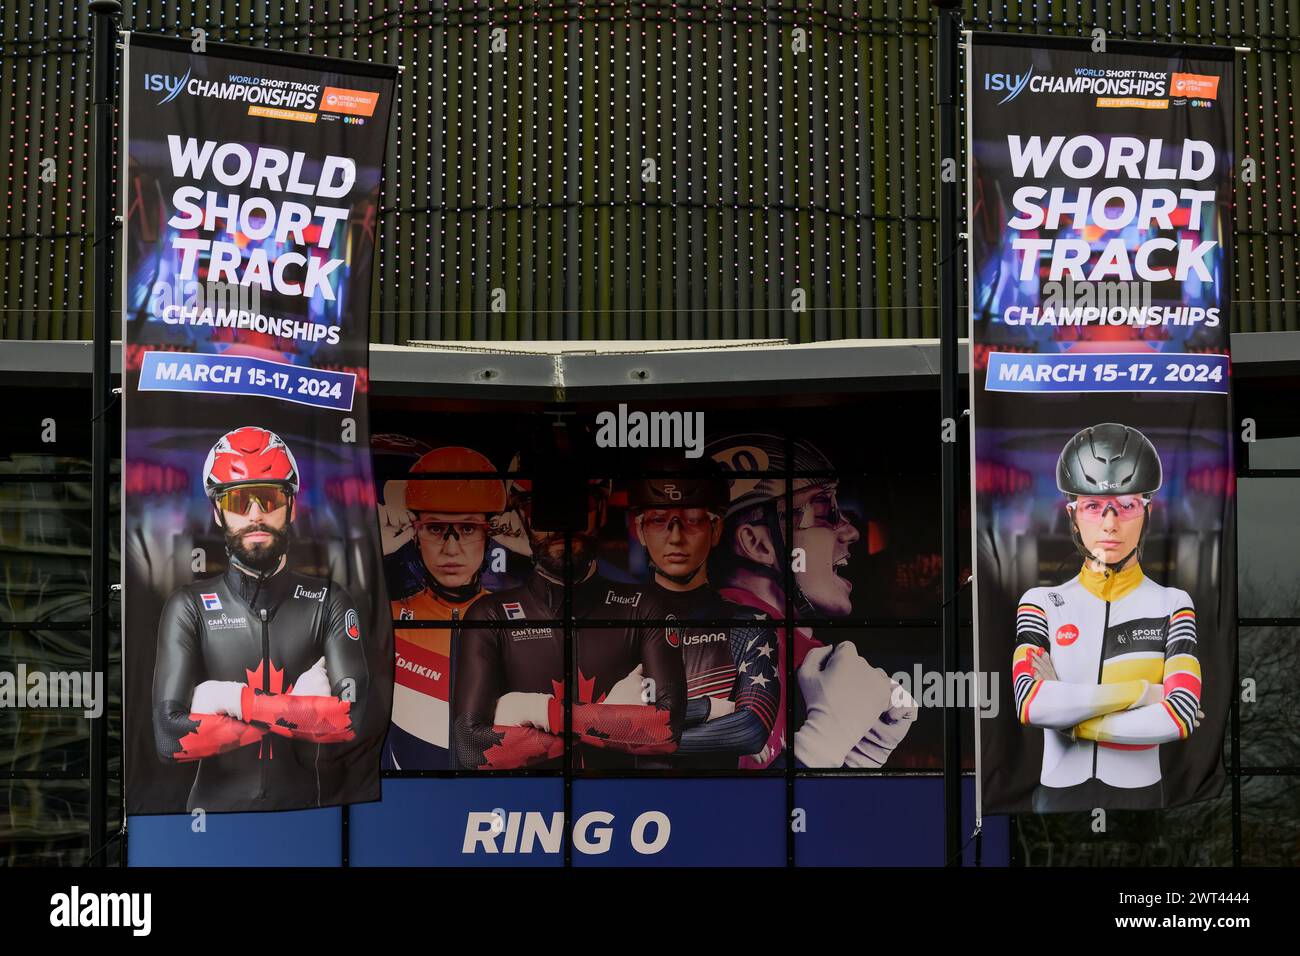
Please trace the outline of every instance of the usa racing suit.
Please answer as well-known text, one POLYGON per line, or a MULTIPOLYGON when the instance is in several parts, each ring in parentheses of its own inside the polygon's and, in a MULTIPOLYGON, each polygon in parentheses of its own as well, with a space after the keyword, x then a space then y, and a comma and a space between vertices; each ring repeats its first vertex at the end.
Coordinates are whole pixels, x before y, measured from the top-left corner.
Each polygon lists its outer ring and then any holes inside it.
POLYGON ((232 566, 220 575, 179 587, 168 599, 160 616, 153 686, 153 721, 158 755, 167 762, 199 761, 187 807, 226 811, 264 810, 288 803, 320 804, 322 745, 353 740, 367 699, 368 677, 357 610, 345 589, 331 581, 282 570, 261 583, 232 566), (191 713, 190 703, 195 687, 208 680, 242 683, 242 721, 231 716, 191 713), (292 683, 323 656, 333 696, 291 696, 292 683))
POLYGON ((737 769, 741 758, 760 753, 780 714, 781 685, 778 673, 780 640, 765 614, 724 600, 717 590, 708 585, 688 591, 672 591, 652 583, 650 591, 674 623, 665 630, 670 645, 680 647, 685 670, 687 702, 684 727, 677 751, 667 756, 638 758, 638 767, 658 768, 737 769), (711 701, 730 701, 735 710, 710 720, 711 701))
MULTIPOLYGON (((565 627, 541 622, 563 619, 564 588, 535 571, 526 585, 482 596, 468 611, 453 644, 452 747, 459 766, 474 769, 548 768, 560 766, 563 753, 565 627), (496 702, 509 691, 551 695, 548 709, 549 733, 538 728, 494 725, 496 702)), ((611 583, 594 576, 572 588, 572 609, 575 621, 602 619, 617 622, 613 627, 579 627, 573 633, 577 683, 572 719, 575 767, 632 767, 635 755, 672 752, 680 736, 685 706, 685 681, 681 653, 667 641, 664 627, 644 625, 641 621, 667 618, 647 589, 611 583), (656 692, 653 704, 603 704, 611 688, 639 665, 656 692)))
MULTIPOLYGON (((1195 610, 1188 593, 1151 582, 1136 564, 1118 573, 1099 573, 1085 567, 1078 577, 1057 588, 1032 588, 1022 597, 1017 614, 1017 644, 1013 656, 1013 684, 1020 723, 1045 729, 1041 784, 1050 790, 1076 787, 1085 798, 1077 809, 1088 809, 1099 790, 1133 791, 1155 787, 1161 780, 1159 745, 1187 738, 1192 732, 1201 694, 1201 674, 1197 651, 1195 610), (1039 680, 1033 675, 1033 657, 1048 653, 1059 680, 1039 680), (1163 688, 1163 699, 1156 703, 1133 707, 1152 684, 1163 688)), ((1053 809, 1070 809, 1068 794, 1057 794, 1053 809)), ((1110 805, 1124 807, 1122 791, 1110 805)))

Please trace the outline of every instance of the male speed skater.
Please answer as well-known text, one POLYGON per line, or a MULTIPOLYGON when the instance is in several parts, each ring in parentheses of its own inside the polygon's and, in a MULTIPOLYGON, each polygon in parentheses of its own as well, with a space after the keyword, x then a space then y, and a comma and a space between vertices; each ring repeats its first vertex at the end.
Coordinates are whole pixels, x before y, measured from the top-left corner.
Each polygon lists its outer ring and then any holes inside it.
MULTIPOLYGON (((481 597, 467 612, 454 649, 452 748, 459 767, 486 770, 559 766, 563 753, 565 682, 565 533, 535 527, 532 481, 514 480, 511 499, 530 546, 535 568, 524 585, 481 597)), ((569 533, 571 585, 568 604, 575 621, 600 620, 611 626, 583 626, 573 631, 575 677, 571 726, 574 767, 632 767, 638 755, 669 753, 678 747, 685 707, 685 679, 680 651, 669 643, 664 627, 641 623, 667 617, 647 589, 609 582, 596 574, 597 534, 605 520, 611 483, 593 480, 586 484, 586 527, 569 533)))
MULTIPOLYGON (((781 706, 777 634, 762 612, 724 600, 709 581, 707 558, 722 536, 722 523, 730 502, 728 481, 717 464, 706 459, 713 468, 691 477, 669 478, 648 477, 629 483, 628 500, 639 542, 646 548, 653 571, 651 593, 676 622, 667 632, 669 643, 680 647, 685 670, 687 698, 684 727, 677 751, 663 758, 639 758, 638 765, 670 768, 737 769, 741 758, 758 753, 768 740, 781 706)), ((669 471, 682 465, 664 458, 647 462, 647 471, 669 471)))
MULTIPOLYGON (((706 453, 731 473, 730 502, 715 557, 722 599, 782 620, 788 596, 796 618, 849 616, 851 583, 839 573, 848 564, 850 548, 861 536, 837 501, 838 479, 828 476, 834 467, 821 451, 805 440, 794 440, 790 494, 793 508, 787 515, 786 449, 782 437, 762 433, 731 436, 711 443, 706 453), (796 551, 803 556, 801 571, 790 565, 796 551), (794 592, 786 595, 787 570, 794 592)), ((814 638, 809 626, 793 628, 793 653, 798 683, 793 751, 797 765, 819 768, 842 767, 865 769, 881 767, 917 719, 917 704, 882 669, 872 667, 847 640, 831 647, 814 638)), ((766 744, 754 757, 741 760, 741 767, 768 766, 782 758, 787 742, 783 701, 766 744)), ((786 627, 778 628, 778 676, 784 688, 786 627)))
MULTIPOLYGON (((385 550, 396 550, 410 540, 418 546, 425 586, 415 593, 390 602, 394 621, 459 621, 467 609, 486 592, 480 581, 490 556, 488 546, 494 518, 506 509, 505 482, 489 475, 497 469, 487 457, 469 448, 453 446, 430 450, 413 463, 411 475, 450 474, 455 478, 415 478, 387 484, 381 514, 385 550), (477 472, 488 473, 485 477, 470 477, 477 472), (388 498, 400 495, 400 503, 388 498)), ((395 630, 396 666, 392 720, 381 763, 387 769, 447 769, 448 759, 451 643, 455 632, 449 627, 403 628, 395 630)))
POLYGON ((1018 604, 1013 679, 1018 718, 1023 725, 1043 728, 1043 763, 1033 801, 1035 812, 1160 808, 1164 803, 1158 745, 1188 738, 1204 716, 1200 709, 1201 679, 1193 602, 1185 591, 1159 585, 1144 575, 1140 562, 1156 493, 1162 485, 1162 465, 1155 447, 1139 430, 1119 424, 1106 423, 1083 429, 1067 441, 1057 461, 1056 478, 1075 545, 1084 561, 1080 574, 1058 586, 1029 588, 1018 604))
POLYGON ((367 696, 368 680, 359 617, 349 593, 337 583, 287 570, 287 555, 300 485, 298 466, 288 446, 274 432, 248 425, 224 434, 209 451, 203 470, 203 484, 215 521, 224 534, 229 564, 223 573, 179 587, 166 602, 159 623, 153 690, 153 722, 158 753, 165 762, 199 762, 187 808, 226 811, 272 809, 285 803, 320 803, 322 746, 354 740, 367 696))

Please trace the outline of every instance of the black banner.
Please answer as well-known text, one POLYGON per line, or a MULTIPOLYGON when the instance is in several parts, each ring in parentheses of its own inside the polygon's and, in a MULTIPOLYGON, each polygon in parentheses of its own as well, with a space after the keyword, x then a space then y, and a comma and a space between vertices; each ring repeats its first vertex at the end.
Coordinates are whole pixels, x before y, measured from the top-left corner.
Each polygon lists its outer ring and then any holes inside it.
POLYGON ((1161 808, 1215 796, 1224 782, 1221 746, 1231 692, 1235 632, 1234 505, 1229 343, 1235 84, 1231 51, 1135 46, 1095 53, 1082 41, 1028 42, 976 34, 970 47, 968 76, 971 363, 978 667, 1001 676, 997 713, 979 721, 983 809, 994 812, 1161 808))
POLYGON ((379 799, 379 751, 391 710, 393 652, 369 457, 367 386, 369 311, 379 192, 396 69, 216 45, 199 54, 180 41, 131 34, 126 52, 123 317, 124 339, 125 759, 127 812, 282 810, 379 799))

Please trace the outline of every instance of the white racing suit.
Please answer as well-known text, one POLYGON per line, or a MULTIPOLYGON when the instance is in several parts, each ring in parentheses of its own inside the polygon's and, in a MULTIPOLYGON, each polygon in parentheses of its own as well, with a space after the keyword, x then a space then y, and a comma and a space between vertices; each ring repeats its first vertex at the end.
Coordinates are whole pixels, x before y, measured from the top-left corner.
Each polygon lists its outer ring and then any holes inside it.
POLYGON ((1133 808, 1162 804, 1159 745, 1190 736, 1201 695, 1201 674, 1197 651, 1195 610, 1187 592, 1154 584, 1136 564, 1120 572, 1097 572, 1085 567, 1078 577, 1056 588, 1033 587, 1023 595, 1017 613, 1017 639, 1013 657, 1013 683, 1019 722, 1044 729, 1043 761, 1036 809, 1082 810, 1097 806, 1133 808), (1038 680, 1033 673, 1033 656, 1048 653, 1059 680, 1038 680), (1163 688, 1163 695, 1147 693, 1152 685, 1163 688))

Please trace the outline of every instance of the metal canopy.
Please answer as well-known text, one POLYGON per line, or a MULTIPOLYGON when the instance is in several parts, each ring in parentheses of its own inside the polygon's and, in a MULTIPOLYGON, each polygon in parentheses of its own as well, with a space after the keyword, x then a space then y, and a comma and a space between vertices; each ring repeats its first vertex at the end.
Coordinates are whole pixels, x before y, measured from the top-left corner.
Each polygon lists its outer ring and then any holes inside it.
MULTIPOLYGON (((696 395, 722 386, 728 396, 938 388, 939 346, 934 339, 841 341, 792 345, 780 340, 653 342, 413 343, 406 346, 370 345, 370 377, 376 395, 465 397, 549 401, 584 401, 616 394, 627 400, 637 390, 648 398, 696 395)), ((11 385, 52 386, 67 376, 90 377, 93 350, 89 341, 30 341, 0 340, 0 382, 11 385)), ((1235 333, 1232 337, 1234 374, 1243 379, 1300 374, 1300 332, 1235 333)), ((120 371, 120 346, 113 343, 113 368, 120 371)), ((965 373, 967 351, 963 340, 959 353, 965 373)))

